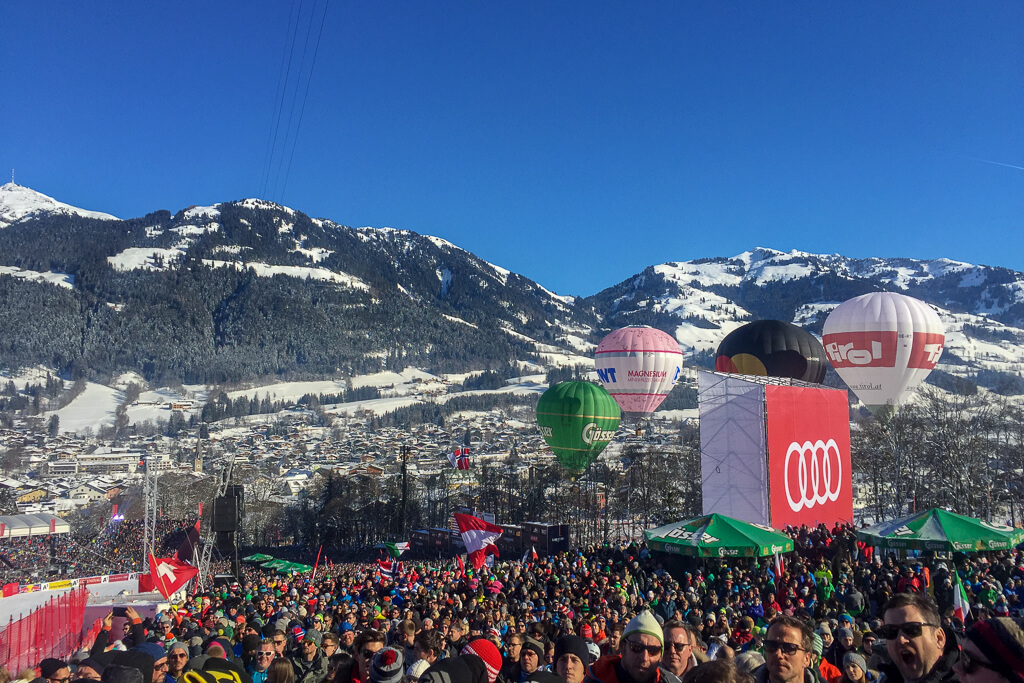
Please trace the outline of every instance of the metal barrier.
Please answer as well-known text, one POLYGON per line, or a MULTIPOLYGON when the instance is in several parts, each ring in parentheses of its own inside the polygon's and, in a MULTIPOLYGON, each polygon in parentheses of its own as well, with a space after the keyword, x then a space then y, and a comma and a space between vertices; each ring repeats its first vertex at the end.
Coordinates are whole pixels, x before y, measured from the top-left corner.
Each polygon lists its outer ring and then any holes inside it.
POLYGON ((24 669, 36 667, 42 659, 50 657, 66 658, 83 645, 83 620, 89 593, 84 586, 55 597, 18 620, 11 619, 7 625, 0 627, 0 662, 15 676, 24 669))

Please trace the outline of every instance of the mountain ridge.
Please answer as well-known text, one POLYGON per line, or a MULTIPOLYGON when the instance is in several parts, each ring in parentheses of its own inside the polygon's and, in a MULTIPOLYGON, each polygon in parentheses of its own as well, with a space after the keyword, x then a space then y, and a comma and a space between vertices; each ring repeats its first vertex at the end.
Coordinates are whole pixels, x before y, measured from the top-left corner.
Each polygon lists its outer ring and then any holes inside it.
MULTIPOLYGON (((758 247, 730 257, 711 257, 657 264, 587 297, 562 296, 525 277, 484 260, 446 240, 396 228, 354 228, 262 200, 246 199, 121 220, 72 211, 32 210, 0 229, 0 344, 0 363, 10 367, 41 364, 71 375, 137 371, 149 380, 234 381, 259 376, 327 375, 396 369, 400 364, 417 364, 438 370, 505 369, 509 373, 586 363, 593 347, 606 330, 628 324, 651 324, 675 336, 693 363, 704 364, 727 332, 754 318, 776 318, 798 323, 819 334, 826 314, 842 300, 871 291, 896 290, 929 302, 939 310, 950 332, 939 374, 974 380, 988 372, 995 383, 1012 384, 1024 367, 1024 274, 1004 268, 975 265, 952 259, 865 258, 758 247)), ((0 215, 14 215, 4 203, 0 192, 0 215)))

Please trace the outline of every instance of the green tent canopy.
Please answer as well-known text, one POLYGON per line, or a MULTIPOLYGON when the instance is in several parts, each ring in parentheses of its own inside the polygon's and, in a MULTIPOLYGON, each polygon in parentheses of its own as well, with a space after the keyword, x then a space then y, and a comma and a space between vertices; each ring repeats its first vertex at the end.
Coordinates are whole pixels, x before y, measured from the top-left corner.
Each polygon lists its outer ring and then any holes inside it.
POLYGON ((988 523, 978 519, 954 513, 938 508, 933 508, 857 531, 858 538, 869 544, 886 549, 928 550, 937 551, 959 551, 963 552, 1010 549, 1024 540, 1024 530, 988 523))
POLYGON ((262 564, 261 566, 265 568, 272 569, 277 569, 286 564, 288 564, 285 560, 277 559, 273 559, 269 561, 262 564))
POLYGON ((644 531, 650 549, 669 553, 701 557, 761 557, 794 551, 794 544, 790 537, 772 528, 739 520, 714 513, 693 519, 673 523, 644 531))
POLYGON ((260 553, 257 553, 252 555, 242 558, 243 561, 257 563, 262 563, 276 559, 274 557, 269 555, 260 553))

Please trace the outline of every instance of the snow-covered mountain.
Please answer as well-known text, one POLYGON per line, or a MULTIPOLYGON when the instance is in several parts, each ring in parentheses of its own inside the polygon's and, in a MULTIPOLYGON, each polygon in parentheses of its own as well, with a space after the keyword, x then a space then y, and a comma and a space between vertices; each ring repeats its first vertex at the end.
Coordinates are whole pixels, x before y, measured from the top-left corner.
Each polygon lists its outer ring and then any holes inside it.
POLYGON ((691 358, 708 362, 721 340, 738 326, 755 319, 773 318, 794 322, 819 335, 828 313, 842 301, 874 290, 898 291, 931 303, 938 310, 947 328, 946 347, 935 379, 942 382, 943 372, 989 385, 1016 381, 1024 368, 1024 274, 1006 269, 981 266, 948 259, 929 260, 868 258, 854 259, 835 254, 827 255, 759 248, 731 257, 719 257, 656 265, 584 301, 602 313, 604 325, 652 324, 674 335, 691 358))
POLYGON ((540 372, 555 365, 588 365, 594 344, 610 329, 629 324, 650 324, 676 336, 692 364, 713 365, 713 353, 724 336, 743 323, 760 317, 794 321, 818 335, 829 311, 847 298, 875 290, 898 290, 934 304, 947 324, 947 347, 933 381, 950 382, 954 376, 1004 391, 1024 393, 1024 273, 950 260, 870 259, 759 248, 738 255, 659 264, 587 298, 564 297, 442 239, 392 228, 353 228, 266 201, 247 199, 124 220, 82 211, 32 207, 65 206, 25 188, 5 184, 0 193, 0 216, 13 217, 0 232, 0 363, 7 367, 43 365, 61 370, 111 376, 131 370, 152 381, 164 378, 211 383, 284 375, 318 376, 400 370, 408 364, 441 373, 493 368, 540 372))
POLYGON ((0 228, 6 227, 27 216, 46 214, 53 214, 76 215, 91 218, 106 220, 120 220, 116 217, 105 213, 81 209, 58 201, 48 196, 25 187, 10 182, 0 186, 0 228))

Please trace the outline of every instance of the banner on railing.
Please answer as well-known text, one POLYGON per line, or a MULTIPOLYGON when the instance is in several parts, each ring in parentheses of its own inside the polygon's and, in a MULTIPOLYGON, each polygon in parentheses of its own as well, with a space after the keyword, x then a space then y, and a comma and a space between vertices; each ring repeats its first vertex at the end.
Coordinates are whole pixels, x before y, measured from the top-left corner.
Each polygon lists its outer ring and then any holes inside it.
POLYGON ((133 572, 120 574, 96 576, 74 579, 53 581, 44 583, 19 585, 15 583, 3 584, 0 598, 7 597, 21 593, 73 589, 90 585, 104 583, 111 583, 136 580, 140 577, 140 573, 133 572))

